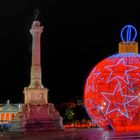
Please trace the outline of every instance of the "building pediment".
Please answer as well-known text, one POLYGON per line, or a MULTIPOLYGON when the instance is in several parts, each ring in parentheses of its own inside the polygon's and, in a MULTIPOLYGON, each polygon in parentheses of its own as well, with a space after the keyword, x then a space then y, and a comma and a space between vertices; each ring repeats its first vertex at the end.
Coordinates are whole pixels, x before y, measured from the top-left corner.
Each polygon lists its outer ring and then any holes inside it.
POLYGON ((0 112, 18 112, 19 108, 19 104, 4 104, 0 106, 0 112))

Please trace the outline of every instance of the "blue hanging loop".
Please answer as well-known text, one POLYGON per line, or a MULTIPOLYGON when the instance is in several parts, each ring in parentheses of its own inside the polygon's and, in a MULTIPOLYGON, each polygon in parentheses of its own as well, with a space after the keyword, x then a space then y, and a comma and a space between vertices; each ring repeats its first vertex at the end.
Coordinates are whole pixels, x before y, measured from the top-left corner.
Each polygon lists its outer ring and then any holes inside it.
POLYGON ((131 25, 126 25, 126 27, 125 25, 121 31, 121 34, 120 34, 122 42, 124 42, 125 44, 125 41, 128 45, 129 42, 134 42, 136 38, 137 34, 137 31, 135 27, 131 25), (126 37, 123 36, 125 31, 126 29, 126 37), (134 31, 134 35, 132 38, 132 31, 134 31), (125 40, 125 38, 126 38, 126 39, 125 40))

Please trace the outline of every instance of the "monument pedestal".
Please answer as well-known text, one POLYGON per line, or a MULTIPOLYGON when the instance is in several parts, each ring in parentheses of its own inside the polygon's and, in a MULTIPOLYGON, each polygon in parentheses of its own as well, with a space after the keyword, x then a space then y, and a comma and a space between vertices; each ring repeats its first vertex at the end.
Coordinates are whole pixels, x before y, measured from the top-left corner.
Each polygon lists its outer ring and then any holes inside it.
POLYGON ((41 105, 35 106, 37 105, 28 105, 27 119, 25 125, 26 132, 27 131, 51 131, 56 130, 54 131, 63 130, 63 120, 61 116, 60 116, 58 111, 55 109, 53 104, 49 103, 50 104, 41 105))
POLYGON ((48 89, 46 88, 39 88, 25 87, 23 93, 25 94, 24 98, 25 96, 25 104, 37 105, 41 105, 48 104, 48 89))
POLYGON ((11 131, 15 132, 19 132, 28 131, 26 132, 35 131, 59 131, 64 129, 63 126, 63 119, 60 115, 58 111, 55 109, 53 104, 49 103, 50 104, 40 105, 24 105, 22 109, 12 122, 12 124, 11 131))

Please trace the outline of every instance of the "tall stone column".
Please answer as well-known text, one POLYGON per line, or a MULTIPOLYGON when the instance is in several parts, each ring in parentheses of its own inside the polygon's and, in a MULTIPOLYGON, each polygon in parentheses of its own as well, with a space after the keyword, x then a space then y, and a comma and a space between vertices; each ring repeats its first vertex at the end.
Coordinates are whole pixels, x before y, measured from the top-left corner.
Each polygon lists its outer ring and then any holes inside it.
POLYGON ((40 62, 41 64, 40 58, 41 60, 40 53, 40 42, 41 34, 43 30, 43 26, 40 26, 40 22, 38 21, 34 21, 30 30, 30 32, 32 35, 32 59, 31 74, 31 79, 30 86, 28 87, 35 88, 43 88, 41 77, 42 73, 41 75, 41 67, 40 62))
POLYGON ((31 26, 30 32, 32 35, 32 58, 30 78, 30 84, 29 86, 24 88, 25 100, 25 104, 40 105, 49 103, 48 102, 48 89, 43 87, 42 82, 41 65, 41 58, 40 53, 41 55, 40 48, 40 44, 41 34, 43 31, 43 26, 40 25, 40 21, 36 20, 34 22, 33 20, 32 28, 31 26))

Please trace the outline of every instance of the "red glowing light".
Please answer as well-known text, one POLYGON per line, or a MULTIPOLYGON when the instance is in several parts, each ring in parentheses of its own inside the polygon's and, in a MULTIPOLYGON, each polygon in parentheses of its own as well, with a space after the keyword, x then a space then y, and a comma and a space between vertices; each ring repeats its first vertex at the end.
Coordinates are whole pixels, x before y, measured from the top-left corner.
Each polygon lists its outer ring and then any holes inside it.
POLYGON ((87 79, 85 87, 84 98, 86 108, 88 113, 92 120, 96 122, 98 126, 105 128, 109 125, 115 130, 140 130, 140 75, 140 56, 139 54, 131 53, 124 53, 122 54, 117 54, 107 58, 102 61, 94 67, 87 79))

